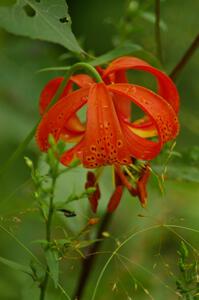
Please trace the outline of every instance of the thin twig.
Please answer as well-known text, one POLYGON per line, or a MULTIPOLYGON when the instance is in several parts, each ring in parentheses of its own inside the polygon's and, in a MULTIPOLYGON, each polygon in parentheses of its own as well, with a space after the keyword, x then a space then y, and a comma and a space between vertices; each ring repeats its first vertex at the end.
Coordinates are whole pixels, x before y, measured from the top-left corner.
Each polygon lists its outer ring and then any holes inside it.
POLYGON ((157 55, 161 63, 162 63, 163 58, 162 55, 162 45, 161 41, 160 24, 160 0, 155 0, 155 33, 156 49, 157 55))
POLYGON ((198 34, 193 41, 190 46, 182 57, 178 63, 174 68, 170 74, 170 77, 174 80, 176 79, 179 74, 183 69, 199 46, 199 34, 198 34))
MULTIPOLYGON (((103 240, 100 241, 95 243, 89 248, 86 258, 86 259, 83 260, 82 268, 79 279, 76 291, 75 292, 74 296, 72 299, 76 300, 80 300, 82 296, 91 272, 97 256, 96 255, 92 255, 93 253, 97 253, 102 244, 103 240)), ((98 230, 96 239, 100 239, 102 235, 103 231, 105 231, 110 223, 112 214, 108 213, 106 213, 104 217, 98 230)))

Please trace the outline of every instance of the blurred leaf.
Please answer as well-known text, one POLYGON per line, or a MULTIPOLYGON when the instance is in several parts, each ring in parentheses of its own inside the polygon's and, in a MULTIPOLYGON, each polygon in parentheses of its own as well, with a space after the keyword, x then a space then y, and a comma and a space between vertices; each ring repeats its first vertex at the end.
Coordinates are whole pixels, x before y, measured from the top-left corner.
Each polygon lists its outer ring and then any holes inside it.
MULTIPOLYGON (((144 11, 140 12, 140 17, 141 17, 146 20, 152 23, 153 24, 155 24, 155 14, 151 12, 142 12, 144 11)), ((162 20, 160 20, 160 28, 165 31, 168 29, 166 23, 162 20)))
POLYGON ((60 239, 55 241, 55 244, 61 246, 66 246, 67 244, 67 246, 71 244, 71 239, 70 238, 68 239, 60 239))
MULTIPOLYGON (((192 166, 180 164, 175 164, 173 163, 172 165, 168 165, 166 176, 169 179, 177 180, 182 181, 187 181, 192 182, 199 183, 199 168, 192 166)), ((156 165, 154 165, 153 168, 158 174, 161 174, 162 170, 163 172, 162 166, 156 165)))
POLYGON ((36 261, 35 260, 31 260, 30 263, 30 267, 32 271, 32 276, 35 282, 36 281, 40 283, 42 282, 44 275, 45 275, 43 266, 36 261))
POLYGON ((48 241, 43 239, 43 241, 41 238, 40 240, 36 240, 32 241, 32 243, 37 244, 39 244, 46 247, 47 245, 48 247, 49 243, 48 241))
MULTIPOLYGON (((140 46, 135 44, 129 43, 124 44, 126 45, 121 46, 110 51, 95 59, 88 62, 89 63, 93 66, 97 66, 105 64, 121 56, 130 55, 132 55, 145 60, 149 63, 155 67, 162 69, 164 69, 163 68, 159 60, 154 55, 149 52, 145 50, 140 46)), ((56 67, 49 67, 41 69, 37 72, 59 71, 66 71, 70 69, 70 66, 60 66, 56 67)))
POLYGON ((163 69, 163 67, 161 63, 158 58, 151 53, 147 51, 142 49, 143 50, 139 50, 134 53, 134 56, 136 56, 142 59, 147 61, 148 63, 157 68, 162 69, 163 69))
POLYGON ((60 66, 56 67, 57 66, 53 67, 49 67, 43 68, 38 71, 38 73, 44 72, 55 71, 67 71, 72 67, 70 66, 66 66, 68 67, 64 66, 60 66))
POLYGON ((131 43, 126 43, 126 44, 110 51, 89 62, 91 65, 96 66, 104 64, 116 58, 124 55, 128 55, 132 54, 136 51, 142 50, 142 47, 139 45, 131 43))
POLYGON ((199 168, 199 146, 194 146, 192 147, 186 151, 185 151, 183 156, 183 160, 187 162, 187 164, 191 164, 191 165, 196 167, 197 165, 199 168))
POLYGON ((1 6, 10 6, 14 4, 14 2, 15 4, 17 0, 1 0, 0 5, 1 6))
POLYGON ((51 276, 54 282, 55 288, 58 286, 59 274, 59 263, 57 251, 50 249, 48 249, 45 253, 47 262, 51 276))
POLYGON ((43 0, 39 1, 31 0, 18 0, 16 4, 11 7, 0 7, 0 26, 10 32, 15 34, 27 36, 31 38, 44 40, 59 44, 63 46, 73 52, 80 53, 83 51, 80 47, 75 37, 72 32, 71 27, 71 21, 70 17, 68 13, 68 8, 65 0, 59 0, 59 4, 56 0, 43 0))
POLYGON ((181 243, 178 253, 183 259, 184 260, 188 257, 189 253, 188 249, 186 245, 182 240, 181 243))
POLYGON ((30 268, 28 266, 22 265, 18 263, 12 261, 4 258, 2 257, 0 257, 0 262, 7 266, 8 266, 14 270, 20 271, 29 275, 32 276, 32 274, 30 268))

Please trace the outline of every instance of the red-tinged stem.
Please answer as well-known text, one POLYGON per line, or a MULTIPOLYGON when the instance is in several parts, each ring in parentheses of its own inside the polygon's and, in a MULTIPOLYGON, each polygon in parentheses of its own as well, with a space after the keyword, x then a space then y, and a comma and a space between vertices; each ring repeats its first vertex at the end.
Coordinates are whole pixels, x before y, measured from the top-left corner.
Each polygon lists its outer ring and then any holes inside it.
MULTIPOLYGON (((85 259, 83 261, 82 268, 79 279, 78 283, 77 288, 74 294, 73 300, 81 300, 89 278, 89 276, 95 263, 96 259, 96 255, 91 255, 98 252, 102 244, 103 240, 100 241, 95 243, 89 248, 89 249, 85 259)), ((102 234, 108 227, 111 220, 111 218, 112 214, 107 212, 104 217, 101 223, 97 233, 97 237, 95 238, 99 239, 102 238, 102 234)))
POLYGON ((170 77, 174 80, 176 80, 180 73, 184 68, 188 62, 199 46, 199 34, 198 34, 193 41, 190 46, 184 54, 178 63, 175 67, 170 74, 170 77))

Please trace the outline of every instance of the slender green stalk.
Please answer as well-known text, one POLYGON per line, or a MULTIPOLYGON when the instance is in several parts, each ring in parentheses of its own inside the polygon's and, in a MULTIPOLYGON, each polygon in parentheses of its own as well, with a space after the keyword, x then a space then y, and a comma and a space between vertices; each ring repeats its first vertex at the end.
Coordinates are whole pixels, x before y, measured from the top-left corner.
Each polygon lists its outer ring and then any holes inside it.
POLYGON ((68 75, 69 73, 69 77, 77 71, 82 69, 88 72, 89 75, 95 79, 98 83, 103 81, 101 77, 94 67, 87 63, 81 62, 79 63, 77 63, 72 66, 69 70, 68 75))
MULTIPOLYGON (((48 216, 46 222, 46 240, 48 243, 47 248, 48 250, 49 244, 51 241, 51 233, 54 208, 53 203, 55 187, 56 180, 56 176, 55 175, 52 179, 52 189, 49 201, 49 205, 48 216)), ((47 288, 49 279, 50 271, 48 266, 47 265, 43 282, 41 282, 40 287, 40 300, 44 300, 45 298, 47 288)))
POLYGON ((163 59, 162 54, 162 44, 161 40, 160 23, 160 0, 155 0, 155 34, 156 48, 156 52, 159 59, 162 64, 163 59))
POLYGON ((199 46, 199 34, 197 34, 197 35, 189 47, 180 60, 171 72, 170 75, 170 76, 174 81, 180 73, 184 68, 188 62, 199 46))

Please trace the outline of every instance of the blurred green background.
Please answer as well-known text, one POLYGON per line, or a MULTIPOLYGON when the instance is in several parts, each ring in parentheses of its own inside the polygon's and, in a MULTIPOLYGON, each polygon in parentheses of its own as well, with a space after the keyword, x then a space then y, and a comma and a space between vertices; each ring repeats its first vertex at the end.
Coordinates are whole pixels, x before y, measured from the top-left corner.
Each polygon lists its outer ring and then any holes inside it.
MULTIPOLYGON (((176 176, 168 177, 165 183, 165 194, 161 195, 153 176, 149 187, 149 196, 147 209, 142 209, 137 200, 132 198, 126 193, 119 208, 115 213, 109 230, 110 236, 106 241, 86 289, 84 300, 90 299, 99 273, 110 254, 103 253, 103 251, 112 251, 116 245, 131 233, 160 222, 198 229, 199 190, 198 181, 198 151, 197 153, 199 126, 198 114, 199 106, 199 90, 198 86, 199 70, 199 51, 197 51, 190 60, 177 80, 181 101, 180 117, 181 123, 181 131, 177 141, 176 150, 186 154, 186 159, 176 158, 179 169, 176 176)), ((52 77, 61 74, 57 72, 37 73, 39 69, 50 66, 67 65, 70 61, 61 59, 66 50, 60 46, 12 35, 0 29, 0 157, 1 164, 8 158, 34 125, 38 117, 38 101, 40 92, 45 83, 52 77)), ((96 299, 102 300, 115 299, 138 299, 177 300, 174 274, 179 277, 177 262, 177 252, 182 237, 196 249, 198 245, 198 233, 177 227, 174 233, 164 228, 159 228, 138 235, 130 240, 120 252, 131 261, 114 258, 108 267, 100 284, 96 299)), ((11 231, 19 240, 36 254, 42 257, 42 249, 31 241, 44 238, 44 224, 37 211, 33 196, 33 185, 22 155, 13 166, 5 173, 0 182, 0 224, 11 231)), ((121 19, 126 13, 126 2, 121 0, 98 1, 86 0, 68 0, 69 12, 73 22, 73 31, 81 42, 84 49, 96 55, 100 55, 113 48, 121 37, 121 33, 118 28, 121 19)), ((161 2, 162 19, 167 27, 162 32, 164 67, 168 74, 179 60, 198 32, 199 24, 199 1, 166 0, 161 2)), ((38 299, 38 288, 27 276, 0 264, 0 300, 38 299)), ((147 50, 155 54, 154 31, 154 22, 134 15, 125 21, 127 36, 122 37, 143 46, 147 50), (129 22, 132 31, 128 30, 129 22)), ((81 264, 81 257, 72 251, 61 264, 60 282, 71 296, 76 283, 81 264)), ((59 216, 56 221, 55 236, 60 236, 60 225, 66 230, 79 231, 91 215, 85 199, 70 206, 77 212, 77 217, 68 219, 59 216)), ((31 257, 15 240, 0 228, 0 256, 25 264, 29 264, 31 257)), ((85 170, 78 168, 60 179, 57 188, 56 199, 60 199, 73 191, 83 191, 86 174, 85 170)), ((112 170, 108 168, 102 180, 103 192, 98 216, 103 216, 112 187, 108 179, 112 170)), ((40 155, 34 140, 25 152, 36 164, 40 155)), ((146 12, 153 12, 154 0, 136 1, 137 9, 142 9, 146 12)), ((51 283, 47 299, 66 299, 56 291, 51 283)), ((191 258, 194 261, 194 253, 190 246, 191 258)))

